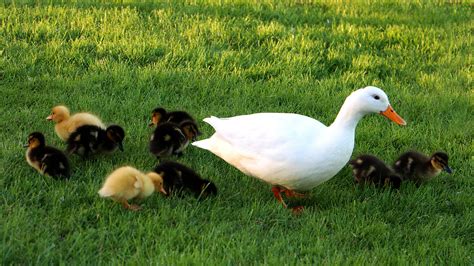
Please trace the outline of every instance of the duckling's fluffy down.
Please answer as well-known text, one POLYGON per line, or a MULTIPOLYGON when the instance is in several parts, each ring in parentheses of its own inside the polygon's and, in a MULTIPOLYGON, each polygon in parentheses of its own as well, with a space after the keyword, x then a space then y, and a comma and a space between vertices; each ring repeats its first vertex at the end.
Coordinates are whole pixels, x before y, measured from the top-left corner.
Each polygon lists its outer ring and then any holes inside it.
POLYGON ((128 200, 137 197, 143 198, 148 196, 152 194, 155 189, 152 180, 143 173, 132 167, 126 166, 117 169, 113 172, 107 177, 103 186, 98 192, 101 197, 112 197, 118 199, 126 199, 128 200))

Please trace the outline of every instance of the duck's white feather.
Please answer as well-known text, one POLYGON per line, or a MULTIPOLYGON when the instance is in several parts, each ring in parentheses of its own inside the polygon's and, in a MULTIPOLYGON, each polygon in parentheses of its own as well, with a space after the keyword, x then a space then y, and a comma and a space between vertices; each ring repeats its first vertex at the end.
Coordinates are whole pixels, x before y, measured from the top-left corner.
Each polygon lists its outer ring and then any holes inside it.
POLYGON ((348 148, 338 147, 340 143, 335 143, 331 140, 337 132, 332 132, 324 125, 315 119, 297 114, 277 113, 260 113, 221 119, 214 117, 203 119, 217 131, 211 138, 193 143, 194 145, 212 152, 240 170, 245 174, 256 177, 274 185, 280 185, 290 189, 299 190, 310 189, 327 180, 340 170, 349 160, 353 145, 353 139, 347 143, 348 148), (319 156, 319 151, 328 149, 333 147, 335 151, 324 156, 319 156), (322 164, 326 167, 314 167, 322 164))

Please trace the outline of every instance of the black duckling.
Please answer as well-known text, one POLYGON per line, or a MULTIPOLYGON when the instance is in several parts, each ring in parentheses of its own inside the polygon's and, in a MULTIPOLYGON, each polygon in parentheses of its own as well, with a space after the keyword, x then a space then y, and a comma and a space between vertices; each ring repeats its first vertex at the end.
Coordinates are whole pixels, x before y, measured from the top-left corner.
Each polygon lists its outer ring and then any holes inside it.
POLYGON ((186 137, 178 125, 170 122, 166 122, 158 125, 152 134, 150 139, 149 146, 149 151, 159 159, 163 157, 168 157, 174 155, 181 155, 182 147, 186 141, 186 137))
POLYGON ((381 160, 374 156, 370 155, 361 155, 353 159, 349 163, 353 170, 354 178, 355 183, 362 184, 368 183, 372 183, 378 187, 389 186, 398 189, 402 181, 401 176, 397 174, 388 166, 381 160))
POLYGON ((125 132, 122 127, 116 125, 112 125, 106 128, 105 130, 97 126, 91 125, 86 125, 80 127, 70 135, 67 141, 67 147, 66 151, 70 154, 75 153, 85 157, 92 154, 103 153, 113 153, 117 148, 123 151, 123 140, 125 136, 125 132))
POLYGON ((45 138, 43 134, 39 132, 32 132, 28 137, 28 144, 24 145, 28 148, 26 154, 26 159, 29 165, 36 169, 36 170, 42 174, 50 176, 57 179, 64 179, 70 177, 70 167, 68 159, 66 155, 61 151, 53 147, 45 145, 45 138))
POLYGON ((159 124, 155 129, 150 139, 149 148, 151 153, 155 155, 159 159, 163 157, 168 157, 174 155, 181 156, 184 149, 188 146, 190 142, 195 140, 197 135, 198 135, 197 126, 193 121, 187 120, 182 122, 178 125, 171 122, 167 122, 159 124))
POLYGON ((410 151, 403 154, 397 159, 393 165, 393 169, 399 174, 405 177, 405 179, 414 181, 415 183, 419 185, 424 182, 427 181, 441 173, 441 171, 445 171, 450 175, 452 171, 448 164, 448 160, 449 158, 447 154, 443 152, 436 152, 430 157, 418 152, 414 151, 410 151))
POLYGON ((159 108, 155 108, 152 112, 152 118, 151 123, 148 125, 151 126, 155 125, 156 126, 162 123, 169 122, 171 122, 179 125, 180 124, 185 121, 190 121, 194 122, 196 131, 196 134, 199 136, 201 133, 198 128, 195 119, 188 113, 184 111, 177 111, 167 112, 164 108, 158 107, 159 108))
POLYGON ((168 161, 162 163, 155 167, 154 171, 160 175, 163 179, 163 186, 165 193, 162 194, 168 195, 180 192, 181 191, 187 191, 193 193, 196 197, 203 196, 217 195, 217 189, 215 185, 211 181, 201 178, 195 171, 184 165, 174 162, 168 161))

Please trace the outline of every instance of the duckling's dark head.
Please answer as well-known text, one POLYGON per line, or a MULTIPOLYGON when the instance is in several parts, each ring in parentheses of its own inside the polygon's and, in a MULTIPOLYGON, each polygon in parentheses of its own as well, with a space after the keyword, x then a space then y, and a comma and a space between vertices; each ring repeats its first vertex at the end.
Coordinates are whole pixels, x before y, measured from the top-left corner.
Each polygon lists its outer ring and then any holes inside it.
POLYGON ((111 140, 118 145, 120 150, 123 151, 123 145, 122 143, 125 136, 125 132, 123 128, 117 125, 111 125, 106 129, 107 137, 111 140))
POLYGON ((452 169, 450 168, 448 164, 448 160, 449 158, 447 154, 443 152, 437 152, 433 154, 431 158, 431 163, 433 166, 434 167, 439 170, 443 170, 450 174, 452 173, 452 169))
POLYGON ((201 133, 198 129, 198 128, 197 124, 193 121, 189 120, 187 120, 180 123, 180 127, 183 132, 188 140, 190 140, 194 141, 198 138, 196 137, 202 134, 201 133))
POLYGON ((151 122, 149 125, 150 127, 154 125, 156 126, 157 125, 161 122, 165 122, 164 120, 165 116, 166 118, 167 112, 164 108, 158 107, 159 108, 155 108, 152 112, 152 117, 151 122))
POLYGON ((27 147, 32 148, 41 147, 45 146, 45 138, 43 134, 39 132, 32 132, 28 137, 28 144, 24 146, 27 147))

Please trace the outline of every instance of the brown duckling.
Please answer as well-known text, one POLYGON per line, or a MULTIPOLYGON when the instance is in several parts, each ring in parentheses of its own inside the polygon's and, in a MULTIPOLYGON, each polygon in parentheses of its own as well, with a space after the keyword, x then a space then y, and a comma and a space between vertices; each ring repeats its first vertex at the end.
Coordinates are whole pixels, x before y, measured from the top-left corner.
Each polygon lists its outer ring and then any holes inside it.
POLYGON ((28 148, 26 152, 26 159, 29 165, 36 169, 40 173, 45 175, 50 176, 56 179, 65 179, 70 177, 70 165, 67 156, 60 150, 50 146, 45 146, 45 138, 43 134, 39 132, 32 132, 28 137, 28 143, 24 146, 28 148))
POLYGON ((160 164, 155 167, 154 171, 160 175, 163 179, 163 187, 166 195, 171 195, 175 193, 184 192, 189 192, 193 193, 197 197, 204 196, 204 197, 217 194, 217 189, 214 183, 208 180, 201 178, 195 171, 188 167, 182 164, 175 162, 168 161, 160 164))
POLYGON ((153 192, 158 191, 165 194, 166 193, 163 188, 163 179, 159 174, 152 172, 145 174, 134 168, 129 166, 125 166, 117 169, 110 174, 106 179, 102 187, 98 192, 101 197, 110 198, 117 202, 121 203, 126 208, 135 211, 140 209, 140 206, 128 203, 129 200, 136 198, 142 199, 150 196, 153 192))
POLYGON ((416 151, 410 151, 403 154, 397 159, 393 165, 393 169, 399 174, 405 177, 405 179, 414 181, 418 185, 433 178, 441 173, 441 171, 445 171, 450 175, 452 171, 448 164, 448 155, 444 152, 437 152, 429 157, 423 154, 416 151))
POLYGON ((113 153, 117 148, 123 151, 123 145, 122 143, 125 136, 125 132, 122 127, 115 125, 110 126, 105 129, 92 125, 85 125, 80 127, 70 135, 67 141, 67 147, 66 151, 70 154, 74 153, 86 157, 91 154, 104 153, 113 153))
POLYGON ((152 117, 151 122, 148 126, 158 125, 161 123, 167 122, 171 122, 176 124, 180 124, 185 121, 190 121, 194 122, 196 129, 197 134, 199 135, 201 134, 199 130, 198 129, 197 124, 194 118, 188 113, 184 111, 177 111, 167 112, 164 108, 158 107, 152 111, 152 117))
POLYGON ((189 120, 185 120, 179 124, 180 125, 170 122, 160 123, 155 129, 150 139, 149 146, 149 151, 153 154, 159 159, 163 157, 168 157, 174 155, 181 156, 184 149, 188 146, 190 142, 196 138, 197 134, 197 126, 194 122, 189 120))
POLYGON ((349 163, 353 171, 355 183, 362 184, 368 183, 372 183, 378 187, 389 186, 398 189, 402 181, 402 177, 394 172, 394 171, 381 160, 374 156, 366 154, 367 155, 361 155, 350 161, 349 163))
POLYGON ((46 119, 56 122, 55 129, 57 134, 62 140, 66 141, 71 133, 75 131, 79 127, 85 125, 94 125, 105 129, 105 126, 100 119, 96 116, 92 114, 88 113, 77 113, 71 116, 68 108, 64 106, 57 106, 52 109, 52 113, 46 119))

